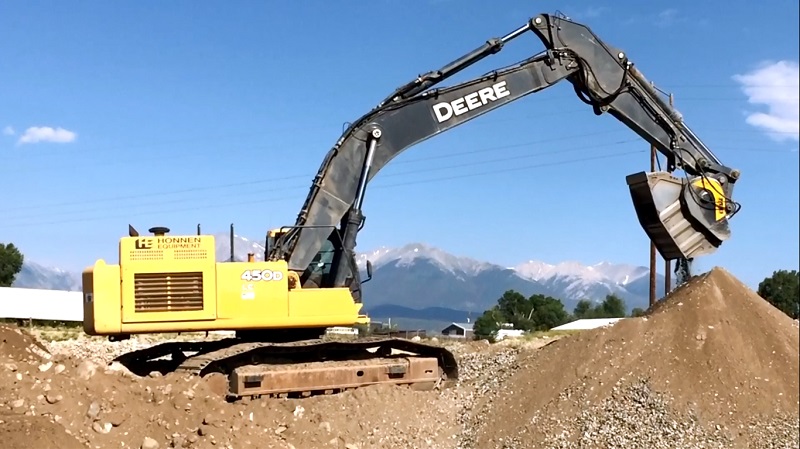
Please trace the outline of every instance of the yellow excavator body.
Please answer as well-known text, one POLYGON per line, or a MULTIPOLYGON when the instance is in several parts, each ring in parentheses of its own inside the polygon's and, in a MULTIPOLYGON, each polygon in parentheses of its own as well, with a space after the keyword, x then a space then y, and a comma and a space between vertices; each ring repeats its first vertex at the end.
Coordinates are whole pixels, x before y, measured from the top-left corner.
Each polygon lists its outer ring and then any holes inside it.
MULTIPOLYGON (((428 389, 451 386, 457 377, 457 365, 453 355, 442 347, 379 335, 337 340, 326 339, 325 329, 371 324, 369 317, 362 313, 362 303, 355 301, 349 288, 302 288, 299 275, 289 269, 286 261, 256 261, 252 253, 245 262, 216 262, 216 238, 211 235, 166 235, 167 228, 152 228, 153 236, 123 236, 119 242, 119 264, 112 264, 99 260, 83 271, 83 326, 86 334, 122 340, 136 334, 217 331, 236 331, 236 337, 209 341, 171 341, 124 354, 115 359, 137 374, 145 375, 153 371, 169 372, 176 371, 203 376, 212 372, 224 373, 228 380, 228 397, 295 396, 332 393, 374 384, 406 385, 415 389, 428 389)), ((273 230, 268 235, 268 245, 285 231, 273 230)), ((321 269, 325 263, 313 265, 321 269)))
POLYGON ((239 331, 248 330, 304 328, 320 328, 369 324, 369 318, 361 312, 362 304, 353 302, 349 288, 302 289, 296 274, 288 269, 285 261, 216 262, 216 241, 213 235, 191 235, 179 236, 153 235, 121 238, 119 244, 119 264, 108 264, 102 259, 83 271, 84 317, 84 330, 88 335, 121 336, 129 334, 229 330, 239 331))

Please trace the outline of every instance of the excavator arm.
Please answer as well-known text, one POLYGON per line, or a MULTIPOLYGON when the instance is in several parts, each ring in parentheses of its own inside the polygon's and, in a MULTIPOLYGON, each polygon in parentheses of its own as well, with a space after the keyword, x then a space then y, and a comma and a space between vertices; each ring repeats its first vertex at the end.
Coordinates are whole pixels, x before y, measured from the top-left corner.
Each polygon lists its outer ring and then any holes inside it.
POLYGON ((367 184, 386 164, 407 148, 511 102, 565 80, 572 84, 578 97, 593 108, 596 114, 609 113, 668 157, 668 169, 681 168, 686 175, 681 179, 668 172, 639 173, 628 176, 627 181, 640 224, 665 259, 689 259, 714 252, 729 236, 728 221, 740 208, 730 197, 739 172, 724 165, 683 122, 681 115, 662 98, 622 51, 605 43, 586 26, 561 17, 541 14, 507 35, 487 41, 484 45, 439 69, 420 76, 398 89, 368 113, 351 124, 324 159, 294 226, 284 233, 268 251, 267 258, 288 260, 289 269, 301 272, 307 269, 327 240, 336 247, 330 279, 321 286, 350 286, 357 300, 359 283, 354 254, 356 233, 363 227, 364 217, 361 211, 367 184), (545 51, 509 67, 492 71, 478 78, 449 87, 437 88, 439 83, 490 55, 498 53, 508 42, 532 30, 545 46, 545 51))

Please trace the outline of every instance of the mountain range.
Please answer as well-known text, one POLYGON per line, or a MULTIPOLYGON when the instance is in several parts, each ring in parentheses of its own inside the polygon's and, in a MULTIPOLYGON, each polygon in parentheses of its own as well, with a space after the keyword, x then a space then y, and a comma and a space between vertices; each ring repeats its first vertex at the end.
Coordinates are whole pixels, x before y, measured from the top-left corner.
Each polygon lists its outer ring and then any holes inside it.
MULTIPOLYGON (((605 262, 589 265, 568 261, 552 264, 531 259, 511 267, 451 254, 439 248, 422 243, 413 243, 397 248, 382 247, 358 254, 357 261, 363 272, 368 258, 373 264, 373 278, 363 286, 365 307, 373 320, 382 321, 390 318, 399 325, 432 330, 451 322, 477 318, 507 290, 515 290, 527 296, 536 293, 549 295, 560 299, 568 311, 572 311, 579 300, 586 299, 596 302, 602 301, 607 294, 614 294, 625 300, 629 311, 635 307, 648 308, 649 272, 647 267, 605 262)), ((26 261, 13 286, 20 287, 80 291, 80 274, 26 261)), ((256 260, 263 260, 264 246, 262 242, 234 235, 234 260, 245 261, 248 253, 254 253, 256 260)), ((230 261, 230 236, 226 233, 216 234, 217 261, 230 261)), ((663 291, 664 277, 658 274, 659 292, 663 291)))
MULTIPOLYGON (((473 320, 494 304, 506 290, 515 290, 527 296, 538 293, 552 296, 561 300, 570 313, 581 298, 600 303, 608 294, 615 294, 625 301, 628 311, 636 307, 647 309, 649 302, 649 271, 647 267, 605 262, 589 265, 569 261, 552 264, 534 260, 526 261, 512 267, 508 267, 467 257, 456 256, 435 247, 420 243, 413 243, 397 248, 381 248, 358 255, 358 264, 364 268, 368 258, 373 264, 373 279, 364 285, 365 306, 375 320, 390 316, 400 326, 406 325, 417 328, 432 329, 432 325, 440 326, 445 322, 473 320), (426 326, 423 320, 436 320, 426 326)), ((657 274, 658 291, 663 291, 664 277, 657 274)))

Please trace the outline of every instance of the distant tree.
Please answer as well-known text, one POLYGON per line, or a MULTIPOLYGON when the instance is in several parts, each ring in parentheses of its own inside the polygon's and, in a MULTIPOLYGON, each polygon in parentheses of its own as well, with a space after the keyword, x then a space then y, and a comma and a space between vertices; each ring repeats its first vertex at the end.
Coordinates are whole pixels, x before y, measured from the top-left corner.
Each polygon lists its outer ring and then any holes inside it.
POLYGON ((23 255, 13 243, 3 244, 5 243, 0 243, 0 287, 10 287, 15 280, 16 276, 21 270, 23 265, 24 257, 23 255))
POLYGON ((498 306, 495 306, 487 310, 473 323, 473 338, 476 340, 480 340, 485 339, 491 342, 495 342, 501 324, 504 320, 502 312, 499 310, 498 306))
POLYGON ((776 270, 771 276, 764 279, 758 286, 757 293, 763 298, 792 318, 796 319, 800 318, 800 273, 795 270, 776 270))
POLYGON ((621 298, 613 294, 608 294, 600 306, 602 309, 603 318, 609 318, 626 317, 626 306, 625 301, 621 298))
POLYGON ((498 299, 497 304, 498 316, 505 322, 513 324, 515 328, 524 328, 529 326, 529 322, 531 318, 532 308, 532 304, 520 293, 513 290, 508 290, 498 299))
POLYGON ((529 331, 538 330, 547 330, 565 323, 570 319, 569 315, 561 301, 553 297, 539 294, 534 294, 528 300, 532 306, 532 310, 529 321, 524 329, 529 331))
POLYGON ((587 318, 587 315, 592 311, 593 307, 592 302, 588 300, 584 299, 579 301, 576 305, 573 311, 573 314, 576 319, 580 319, 587 318))
POLYGON ((527 298, 519 292, 512 290, 507 290, 498 300, 496 305, 485 311, 481 317, 476 320, 473 326, 474 339, 488 339, 493 342, 496 337, 497 333, 504 324, 509 323, 516 329, 527 331, 546 330, 568 322, 570 317, 562 302, 556 298, 539 294, 535 294, 527 298))
POLYGON ((574 309, 573 314, 576 319, 586 319, 607 318, 626 317, 626 305, 623 299, 613 294, 608 294, 602 303, 594 305, 588 300, 580 300, 574 309))
POLYGON ((644 316, 645 312, 645 310, 637 307, 632 309, 630 317, 639 317, 644 316))

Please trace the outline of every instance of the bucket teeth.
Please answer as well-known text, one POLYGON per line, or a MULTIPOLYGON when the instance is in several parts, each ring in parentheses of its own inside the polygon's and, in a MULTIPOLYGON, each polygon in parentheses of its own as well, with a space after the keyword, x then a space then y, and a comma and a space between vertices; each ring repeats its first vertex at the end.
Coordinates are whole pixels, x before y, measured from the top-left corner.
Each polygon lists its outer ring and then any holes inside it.
POLYGON ((727 240, 730 235, 727 217, 725 199, 721 194, 721 189, 715 189, 720 184, 712 185, 715 181, 701 178, 690 180, 676 177, 667 172, 640 172, 626 177, 635 210, 640 224, 663 258, 668 260, 693 258, 714 253, 723 241, 727 240), (708 198, 712 202, 703 202, 708 198))

